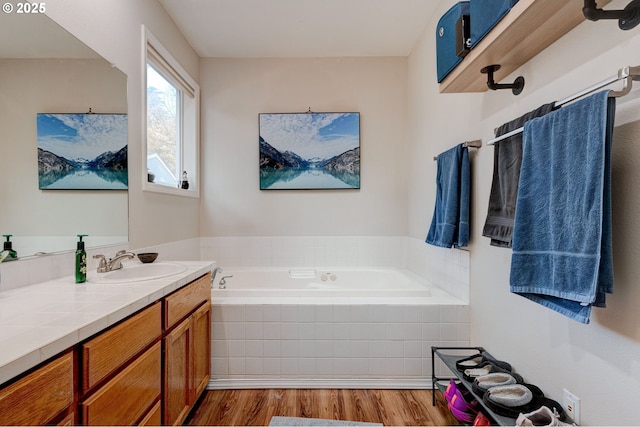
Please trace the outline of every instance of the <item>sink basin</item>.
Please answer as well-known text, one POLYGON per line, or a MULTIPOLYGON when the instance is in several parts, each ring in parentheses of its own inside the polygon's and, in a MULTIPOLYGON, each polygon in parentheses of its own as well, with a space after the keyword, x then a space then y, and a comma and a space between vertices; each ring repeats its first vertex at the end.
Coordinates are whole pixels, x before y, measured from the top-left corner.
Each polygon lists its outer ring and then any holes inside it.
POLYGON ((122 269, 104 273, 95 273, 93 278, 96 282, 103 283, 123 283, 136 282, 157 279, 166 277, 185 272, 188 268, 186 265, 164 262, 158 263, 134 265, 124 265, 122 269))

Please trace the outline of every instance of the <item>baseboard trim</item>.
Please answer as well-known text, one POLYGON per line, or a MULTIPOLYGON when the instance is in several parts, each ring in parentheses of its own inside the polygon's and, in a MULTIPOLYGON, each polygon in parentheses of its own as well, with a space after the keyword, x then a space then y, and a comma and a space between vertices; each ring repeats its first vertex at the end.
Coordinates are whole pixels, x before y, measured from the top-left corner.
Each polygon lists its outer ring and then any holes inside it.
POLYGON ((291 388, 302 389, 417 389, 432 389, 431 379, 316 379, 294 378, 243 378, 241 379, 210 379, 206 390, 236 389, 287 389, 291 388))

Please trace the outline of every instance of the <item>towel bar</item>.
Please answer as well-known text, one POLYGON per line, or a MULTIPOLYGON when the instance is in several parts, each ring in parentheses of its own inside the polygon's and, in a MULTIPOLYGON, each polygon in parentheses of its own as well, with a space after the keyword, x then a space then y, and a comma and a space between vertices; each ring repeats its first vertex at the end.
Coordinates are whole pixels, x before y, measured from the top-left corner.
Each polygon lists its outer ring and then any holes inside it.
MULTIPOLYGON (((474 140, 472 141, 467 141, 463 143, 464 148, 465 147, 478 148, 482 147, 482 141, 480 140, 474 140)), ((434 156, 433 159, 435 161, 437 160, 437 156, 434 156)))
MULTIPOLYGON (((556 101, 554 104, 554 108, 560 107, 579 98, 589 94, 599 89, 607 86, 618 81, 623 80, 624 84, 623 88, 619 91, 610 91, 610 97, 620 97, 626 95, 631 91, 633 84, 633 80, 640 81, 640 66, 628 66, 618 70, 617 74, 560 101, 556 101)), ((498 142, 502 141, 512 136, 523 132, 524 127, 521 127, 512 131, 488 141, 486 145, 493 145, 498 142)))

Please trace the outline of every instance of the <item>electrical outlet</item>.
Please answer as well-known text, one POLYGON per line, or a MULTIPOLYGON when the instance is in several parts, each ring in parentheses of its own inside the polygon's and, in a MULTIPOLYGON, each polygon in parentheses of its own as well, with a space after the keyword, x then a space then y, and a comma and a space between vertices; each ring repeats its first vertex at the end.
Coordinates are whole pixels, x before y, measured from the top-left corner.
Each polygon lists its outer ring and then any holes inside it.
POLYGON ((580 398, 571 392, 566 389, 563 389, 563 408, 567 416, 572 419, 574 423, 579 425, 580 419, 580 398))

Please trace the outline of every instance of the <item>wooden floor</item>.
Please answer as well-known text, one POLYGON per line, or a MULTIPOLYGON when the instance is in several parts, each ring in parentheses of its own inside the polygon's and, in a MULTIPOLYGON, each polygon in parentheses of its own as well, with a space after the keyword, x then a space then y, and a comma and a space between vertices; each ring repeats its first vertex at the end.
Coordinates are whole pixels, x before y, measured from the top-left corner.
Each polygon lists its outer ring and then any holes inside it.
POLYGON ((207 391, 187 421, 185 425, 198 426, 204 425, 215 426, 267 426, 272 416, 287 416, 381 423, 386 426, 398 426, 459 425, 447 409, 441 394, 437 392, 437 406, 432 407, 432 390, 409 390, 311 389, 261 389, 259 390, 223 390, 207 391))

